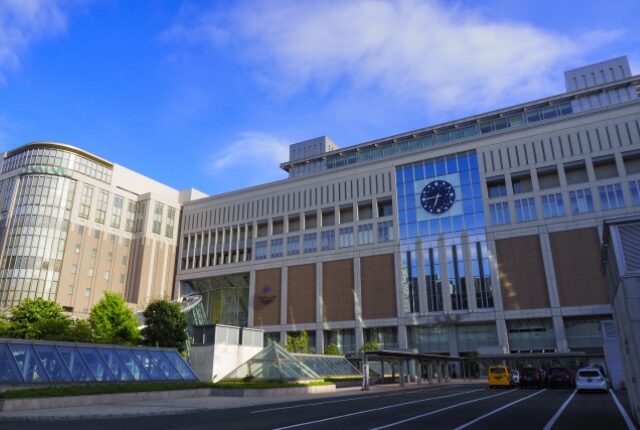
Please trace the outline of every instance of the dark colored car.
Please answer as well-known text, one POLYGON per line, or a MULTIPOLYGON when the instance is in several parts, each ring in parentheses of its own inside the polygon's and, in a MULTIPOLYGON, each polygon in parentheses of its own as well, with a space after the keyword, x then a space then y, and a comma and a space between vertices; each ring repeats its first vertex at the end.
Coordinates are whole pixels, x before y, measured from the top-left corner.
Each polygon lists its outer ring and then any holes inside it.
POLYGON ((520 370, 520 379, 519 383, 521 388, 526 388, 532 386, 540 388, 544 387, 545 383, 545 376, 544 372, 540 369, 536 368, 524 368, 520 370))
POLYGON ((573 388, 575 384, 575 381, 572 373, 566 368, 557 367, 555 368, 550 368, 548 372, 547 381, 549 388, 562 387, 573 388))

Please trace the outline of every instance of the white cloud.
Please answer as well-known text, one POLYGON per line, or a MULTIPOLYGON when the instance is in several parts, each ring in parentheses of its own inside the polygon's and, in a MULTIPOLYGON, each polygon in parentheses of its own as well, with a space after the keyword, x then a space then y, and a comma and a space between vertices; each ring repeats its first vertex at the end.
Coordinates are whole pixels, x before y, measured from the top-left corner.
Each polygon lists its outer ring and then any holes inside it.
POLYGON ((4 83, 7 72, 19 70, 21 66, 21 58, 26 54, 33 43, 41 38, 55 36, 66 31, 67 23, 66 10, 71 1, 67 0, 0 0, 0 83, 4 83))
POLYGON ((573 66, 588 52, 620 36, 615 32, 596 31, 575 36, 564 35, 521 22, 489 20, 479 12, 441 3, 414 0, 394 1, 390 0, 328 1, 271 0, 264 2, 233 3, 231 9, 183 13, 175 25, 164 34, 167 40, 179 40, 192 43, 205 41, 216 46, 228 45, 254 67, 257 79, 277 93, 292 95, 310 88, 323 95, 336 90, 343 94, 376 91, 394 101, 417 102, 417 108, 428 111, 446 111, 473 105, 477 108, 498 105, 508 100, 538 97, 550 92, 562 90, 558 73, 568 65, 573 66))
POLYGON ((212 154, 209 159, 208 168, 209 172, 221 183, 236 188, 249 186, 286 178, 288 174, 279 168, 279 164, 288 160, 289 142, 285 139, 262 133, 246 132, 240 134, 238 139, 212 154))

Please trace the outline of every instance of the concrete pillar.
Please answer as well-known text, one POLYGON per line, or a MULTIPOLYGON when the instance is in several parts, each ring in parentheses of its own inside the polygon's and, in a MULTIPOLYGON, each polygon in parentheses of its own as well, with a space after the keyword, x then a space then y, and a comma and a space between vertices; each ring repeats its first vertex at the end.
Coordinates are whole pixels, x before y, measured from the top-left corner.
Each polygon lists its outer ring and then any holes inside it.
POLYGON ((448 271, 447 257, 448 249, 444 236, 440 235, 438 242, 439 256, 440 260, 441 280, 441 290, 443 301, 443 309, 446 313, 452 311, 451 296, 449 289, 449 279, 450 275, 448 271))
POLYGON ((353 277, 354 281, 353 290, 354 297, 355 335, 356 350, 360 350, 364 344, 362 322, 362 312, 361 299, 362 295, 360 261, 360 257, 355 257, 353 260, 353 277))
POLYGON ((442 363, 439 361, 438 360, 436 365, 437 373, 437 382, 440 383, 442 382, 442 363))
POLYGON ((564 326, 561 314, 561 305, 560 303, 551 247, 548 233, 544 230, 539 236, 546 281, 547 285, 549 300, 551 308, 552 318, 556 343, 556 348, 557 352, 568 352, 569 350, 565 333, 564 326))
POLYGON ((316 338, 316 345, 315 345, 317 353, 321 354, 324 353, 324 333, 323 329, 320 328, 315 330, 316 338))
POLYGON ((469 235, 467 231, 464 231, 461 240, 461 246, 463 257, 467 299, 468 308, 469 312, 475 312, 477 309, 477 305, 475 283, 473 273, 473 265, 470 247, 474 245, 470 241, 469 235))
POLYGON ((404 360, 400 360, 402 361, 399 361, 399 380, 400 378, 399 384, 401 387, 405 386, 405 367, 406 363, 404 360))
POLYGON ((421 385, 422 383, 422 363, 419 361, 418 360, 416 365, 417 381, 417 385, 421 385))
POLYGON ((249 287, 248 310, 248 319, 247 323, 249 327, 254 327, 254 311, 255 289, 255 270, 251 270, 249 278, 249 287))
POLYGON ((433 362, 431 359, 428 363, 427 375, 428 383, 431 384, 433 383, 433 373, 434 369, 433 362))
POLYGON ((284 327, 287 323, 287 299, 288 277, 288 268, 289 267, 285 266, 281 268, 281 282, 280 289, 281 287, 280 308, 280 325, 284 327))
POLYGON ((422 315, 428 312, 427 299, 426 285, 426 281, 424 269, 424 256, 423 241, 420 239, 416 239, 416 257, 417 261, 418 283, 419 311, 422 315))
POLYGON ((407 349, 408 347, 407 329, 406 325, 403 324, 399 324, 397 328, 398 332, 398 345, 399 349, 407 349))

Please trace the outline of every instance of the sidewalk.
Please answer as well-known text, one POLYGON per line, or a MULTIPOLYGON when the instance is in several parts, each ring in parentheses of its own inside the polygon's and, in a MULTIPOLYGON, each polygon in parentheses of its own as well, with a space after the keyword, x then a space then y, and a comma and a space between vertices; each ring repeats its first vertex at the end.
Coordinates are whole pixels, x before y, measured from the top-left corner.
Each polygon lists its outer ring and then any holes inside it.
MULTIPOLYGON (((159 400, 109 404, 86 407, 71 407, 51 409, 4 412, 0 412, 0 420, 62 420, 85 419, 101 419, 158 415, 173 415, 221 409, 227 409, 311 400, 322 400, 334 397, 349 396, 367 393, 360 391, 360 387, 339 388, 334 393, 270 397, 236 397, 214 396, 167 400, 159 400)), ((368 392, 380 393, 452 385, 487 383, 483 380, 464 381, 460 380, 453 380, 448 383, 424 383, 420 385, 413 383, 401 387, 397 384, 375 385, 368 392)))

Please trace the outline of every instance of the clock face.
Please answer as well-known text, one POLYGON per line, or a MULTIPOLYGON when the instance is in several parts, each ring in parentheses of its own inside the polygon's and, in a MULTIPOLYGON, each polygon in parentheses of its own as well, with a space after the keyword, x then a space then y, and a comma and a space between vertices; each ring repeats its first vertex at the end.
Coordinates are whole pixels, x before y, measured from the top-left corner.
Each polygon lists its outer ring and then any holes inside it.
POLYGON ((456 195, 454 187, 449 182, 442 180, 434 180, 426 185, 421 192, 420 201, 423 208, 429 213, 438 215, 447 211, 451 208, 455 201, 456 195))

